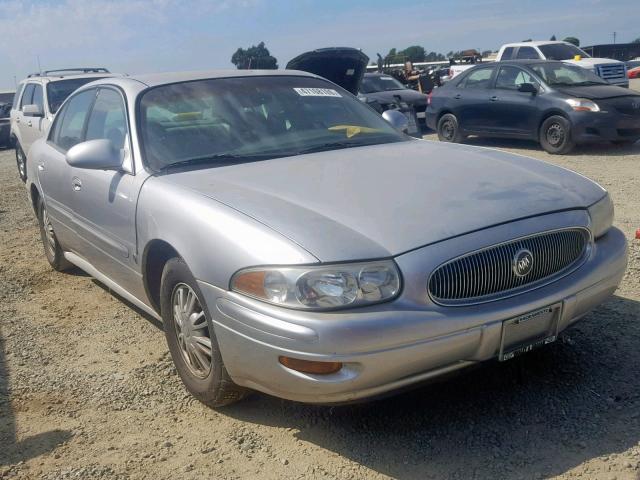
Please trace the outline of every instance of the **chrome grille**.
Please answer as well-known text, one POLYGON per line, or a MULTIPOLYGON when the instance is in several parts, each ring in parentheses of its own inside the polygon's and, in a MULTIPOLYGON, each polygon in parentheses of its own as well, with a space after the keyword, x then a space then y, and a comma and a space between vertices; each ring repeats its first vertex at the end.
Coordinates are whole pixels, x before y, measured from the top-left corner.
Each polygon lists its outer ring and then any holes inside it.
POLYGON ((597 72, 600 77, 608 81, 618 79, 625 79, 625 68, 624 64, 606 64, 604 65, 597 65, 597 72))
POLYGON ((586 229, 574 228, 543 233, 522 238, 470 253, 447 262, 436 269, 431 276, 428 283, 429 294, 435 302, 445 305, 459 305, 485 302, 518 293, 535 287, 561 277, 576 268, 585 257, 590 237, 586 229), (514 259, 521 250, 528 250, 534 259, 530 272, 523 276, 516 275, 513 266, 514 259))

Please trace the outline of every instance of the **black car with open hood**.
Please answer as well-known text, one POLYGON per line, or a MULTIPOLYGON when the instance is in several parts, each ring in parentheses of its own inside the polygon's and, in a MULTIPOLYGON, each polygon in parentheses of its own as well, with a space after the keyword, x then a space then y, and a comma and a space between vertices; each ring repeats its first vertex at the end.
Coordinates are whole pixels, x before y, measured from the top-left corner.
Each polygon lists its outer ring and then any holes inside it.
POLYGON ((299 55, 287 63, 286 68, 293 70, 299 70, 315 74, 323 77, 329 80, 355 95, 358 91, 366 69, 369 60, 368 56, 358 49, 347 47, 334 47, 313 50, 299 55))

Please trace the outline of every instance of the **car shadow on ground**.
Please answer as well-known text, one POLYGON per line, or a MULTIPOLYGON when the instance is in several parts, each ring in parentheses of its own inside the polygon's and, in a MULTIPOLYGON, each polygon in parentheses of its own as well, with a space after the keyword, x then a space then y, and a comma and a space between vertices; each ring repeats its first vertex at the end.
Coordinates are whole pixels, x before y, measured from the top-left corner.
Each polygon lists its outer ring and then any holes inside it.
MULTIPOLYGON (((594 155, 614 157, 618 156, 635 155, 640 154, 640 141, 632 145, 617 145, 610 143, 598 143, 579 145, 567 155, 574 156, 594 155)), ((544 152, 538 142, 532 140, 516 139, 493 138, 472 136, 467 138, 463 143, 467 145, 495 148, 526 150, 544 152)), ((426 140, 438 141, 436 134, 433 132, 426 132, 423 137, 426 140)))
POLYGON ((296 437, 327 449, 380 473, 396 478, 533 478, 559 475, 590 459, 628 451, 640 441, 640 350, 638 346, 640 331, 636 323, 640 316, 640 302, 614 296, 567 332, 559 342, 509 362, 488 364, 455 377, 386 399, 357 405, 329 407, 303 405, 257 394, 242 403, 220 410, 223 414, 248 422, 297 430, 296 437))
POLYGON ((29 436, 18 441, 15 417, 11 399, 10 375, 5 356, 5 342, 0 329, 0 466, 16 464, 55 450, 58 446, 70 439, 72 435, 70 431, 56 429, 29 436))

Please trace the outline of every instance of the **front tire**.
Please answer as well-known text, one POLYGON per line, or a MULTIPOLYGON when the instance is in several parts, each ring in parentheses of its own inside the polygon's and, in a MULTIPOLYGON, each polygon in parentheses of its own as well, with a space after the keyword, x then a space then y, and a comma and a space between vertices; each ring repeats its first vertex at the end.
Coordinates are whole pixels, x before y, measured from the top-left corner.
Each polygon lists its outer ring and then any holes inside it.
POLYGON ((245 397, 249 391, 234 383, 229 376, 222 358, 208 310, 196 281, 186 264, 181 258, 173 258, 166 263, 163 271, 161 283, 161 311, 167 343, 176 369, 188 391, 201 402, 211 407, 219 407, 234 403, 245 397))
POLYGON ((540 143, 544 150, 551 154, 567 154, 574 148, 575 144, 572 139, 571 124, 566 118, 558 115, 553 115, 546 119, 541 126, 539 136, 540 143))
POLYGON ((65 259, 63 251, 57 239, 43 200, 39 197, 37 205, 37 210, 40 234, 44 249, 46 258, 51 267, 57 271, 64 271, 74 266, 65 259))
POLYGON ((23 183, 26 183, 27 177, 27 161, 26 156, 19 143, 16 140, 15 145, 15 150, 16 162, 18 170, 19 176, 23 183))
POLYGON ((464 140, 464 136, 461 133, 458 121, 455 115, 451 114, 444 114, 439 120, 437 124, 437 129, 438 139, 443 142, 460 143, 464 140))

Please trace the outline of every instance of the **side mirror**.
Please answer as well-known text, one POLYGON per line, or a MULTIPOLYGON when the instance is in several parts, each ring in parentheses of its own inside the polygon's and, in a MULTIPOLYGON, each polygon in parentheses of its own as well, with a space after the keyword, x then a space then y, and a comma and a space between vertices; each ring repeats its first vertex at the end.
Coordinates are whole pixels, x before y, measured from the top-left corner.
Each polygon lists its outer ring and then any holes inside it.
POLYGON ((43 109, 41 105, 34 104, 31 104, 23 106, 22 111, 25 116, 36 117, 44 117, 44 113, 43 109))
POLYGON ((396 129, 404 133, 408 133, 409 122, 406 116, 400 112, 396 110, 387 110, 382 113, 382 117, 390 124, 396 129))
POLYGON ((68 164, 74 167, 86 169, 101 170, 120 170, 122 167, 122 157, 120 151, 115 148, 111 140, 105 139, 97 139, 83 142, 72 147, 66 154, 66 160, 68 164))
POLYGON ((523 83, 518 86, 518 91, 520 92, 527 93, 536 94, 538 91, 537 87, 534 84, 530 83, 523 83))

